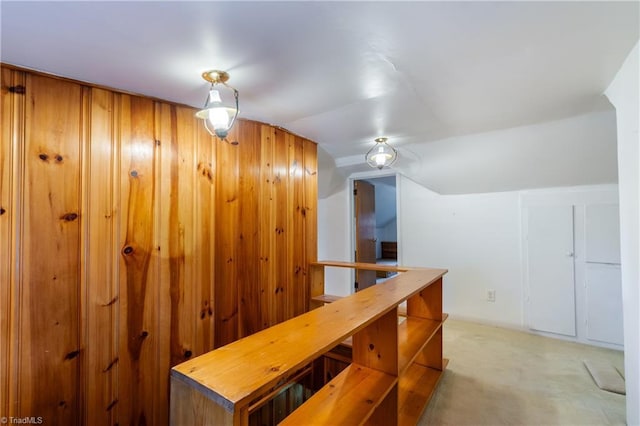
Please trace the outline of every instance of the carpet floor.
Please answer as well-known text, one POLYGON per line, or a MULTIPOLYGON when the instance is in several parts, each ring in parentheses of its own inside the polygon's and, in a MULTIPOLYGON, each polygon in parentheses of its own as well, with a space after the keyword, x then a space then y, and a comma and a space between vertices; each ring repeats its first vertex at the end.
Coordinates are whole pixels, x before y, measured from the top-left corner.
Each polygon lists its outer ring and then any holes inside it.
POLYGON ((449 319, 444 326, 444 355, 450 362, 434 395, 418 424, 425 425, 625 425, 625 396, 601 390, 596 385, 583 363, 584 358, 609 363, 623 372, 623 352, 564 341, 517 331, 449 319))

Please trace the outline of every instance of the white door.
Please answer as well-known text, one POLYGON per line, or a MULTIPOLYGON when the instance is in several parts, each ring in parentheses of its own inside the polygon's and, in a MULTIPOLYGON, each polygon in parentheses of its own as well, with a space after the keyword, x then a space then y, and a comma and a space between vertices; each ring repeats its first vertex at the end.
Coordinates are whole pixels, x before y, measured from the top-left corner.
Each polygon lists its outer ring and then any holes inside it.
POLYGON ((622 289, 620 265, 610 264, 586 263, 586 293, 587 337, 590 340, 623 345, 622 289))
POLYGON ((586 206, 585 217, 585 227, 586 265, 585 278, 587 338, 590 340, 623 345, 622 285, 621 280, 620 257, 619 209, 617 204, 595 204, 586 206))
POLYGON ((576 336, 575 306, 574 253, 573 206, 530 206, 528 210, 527 229, 527 259, 529 292, 528 303, 529 326, 531 329, 571 336, 576 336))

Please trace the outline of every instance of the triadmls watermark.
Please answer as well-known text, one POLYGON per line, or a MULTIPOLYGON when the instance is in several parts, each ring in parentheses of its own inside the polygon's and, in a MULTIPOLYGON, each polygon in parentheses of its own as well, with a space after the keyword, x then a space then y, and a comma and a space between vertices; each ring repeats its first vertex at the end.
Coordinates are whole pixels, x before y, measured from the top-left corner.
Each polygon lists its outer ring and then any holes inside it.
POLYGON ((44 418, 40 416, 35 416, 15 417, 11 416, 7 417, 3 415, 0 419, 0 424, 4 425, 7 424, 34 424, 38 425, 40 424, 44 424, 44 418))

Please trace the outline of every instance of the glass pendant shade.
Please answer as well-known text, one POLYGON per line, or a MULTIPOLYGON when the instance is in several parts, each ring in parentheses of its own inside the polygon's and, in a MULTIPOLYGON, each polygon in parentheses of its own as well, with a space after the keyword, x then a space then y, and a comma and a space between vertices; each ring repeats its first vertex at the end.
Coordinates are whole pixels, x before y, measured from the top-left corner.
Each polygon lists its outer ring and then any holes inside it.
POLYGON ((394 148, 387 144, 387 138, 375 138, 376 145, 369 150, 365 156, 367 163, 372 167, 382 169, 385 167, 389 167, 397 160, 397 152, 394 148))
POLYGON ((228 74, 221 71, 209 71, 203 74, 203 78, 212 83, 211 88, 203 109, 197 112, 196 116, 204 121, 204 125, 207 131, 212 135, 225 140, 228 135, 229 131, 232 127, 238 114, 238 91, 229 86, 225 83, 228 78, 228 74), (232 91, 235 102, 235 105, 225 105, 218 90, 214 88, 214 85, 219 83, 232 91))

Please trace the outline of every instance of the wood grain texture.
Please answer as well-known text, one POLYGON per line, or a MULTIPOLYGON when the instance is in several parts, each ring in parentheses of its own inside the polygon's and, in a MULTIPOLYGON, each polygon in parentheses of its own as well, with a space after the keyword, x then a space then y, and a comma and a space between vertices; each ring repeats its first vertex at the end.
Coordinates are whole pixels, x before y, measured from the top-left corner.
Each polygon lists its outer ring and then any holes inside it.
MULTIPOLYGON (((325 386, 308 401, 280 424, 284 426, 288 425, 295 426, 304 424, 325 425, 351 425, 364 424, 374 412, 377 407, 383 402, 397 381, 397 377, 374 369, 370 369, 356 364, 351 364, 332 380, 332 386, 325 386)), ((384 408, 389 408, 387 403, 384 408)))
POLYGON ((443 370, 443 358, 442 335, 443 331, 440 327, 436 332, 436 333, 433 339, 431 339, 421 352, 418 357, 416 357, 415 363, 437 370, 443 370))
POLYGON ((366 327, 353 335, 352 345, 353 351, 353 362, 366 367, 375 369, 398 377, 398 320, 397 309, 393 309, 388 312, 366 327))
MULTIPOLYGON (((215 399, 232 406, 241 407, 261 392, 272 387, 284 376, 299 369, 341 342, 347 337, 384 318, 381 322, 383 328, 391 324, 397 327, 397 319, 388 313, 394 312, 398 304, 439 278, 446 271, 439 269, 421 269, 407 272, 386 282, 382 285, 372 287, 259 332, 246 339, 240 340, 174 367, 172 371, 172 376, 204 388, 215 399)), ((374 366, 380 368, 397 368, 397 362, 390 361, 394 355, 389 355, 378 365, 372 360, 374 366)), ((377 336, 372 328, 372 336, 377 336)))
POLYGON ((389 392, 365 424, 368 426, 394 426, 398 424, 398 385, 396 384, 389 392))
POLYGON ((117 375, 117 306, 118 292, 114 282, 114 275, 117 270, 114 265, 117 259, 112 248, 116 244, 114 187, 116 146, 113 132, 114 114, 114 93, 104 90, 83 88, 86 101, 84 115, 88 118, 84 128, 82 186, 84 218, 82 229, 82 315, 84 319, 82 334, 84 353, 82 379, 82 390, 84 413, 83 424, 100 425, 110 425, 114 423, 113 410, 109 409, 113 401, 117 399, 116 385, 117 375))
POLYGON ((259 224, 260 244, 259 262, 260 272, 259 276, 260 284, 260 323, 262 328, 266 328, 276 323, 275 294, 276 285, 274 280, 277 260, 274 233, 277 204, 274 198, 274 156, 276 140, 275 135, 275 128, 262 124, 260 138, 261 155, 260 162, 260 220, 259 224))
POLYGON ((442 376, 443 372, 413 363, 410 367, 406 374, 402 376, 399 382, 398 415, 398 424, 405 426, 416 425, 433 394, 442 376))
POLYGON ((10 88, 27 85, 25 73, 13 70, 1 69, 0 116, 2 122, 0 133, 0 343, 0 412, 7 416, 16 416, 15 408, 20 402, 16 399, 18 382, 15 361, 16 345, 10 344, 17 340, 16 313, 19 288, 22 272, 18 262, 22 259, 14 248, 20 243, 21 216, 20 212, 23 176, 23 170, 17 166, 22 163, 24 156, 24 132, 23 134, 25 96, 13 93, 10 88))
POLYGON ((304 163, 303 140, 293 135, 287 135, 288 155, 288 181, 287 208, 288 212, 287 219, 287 245, 290 253, 286 258, 287 267, 290 278, 286 290, 286 317, 291 318, 306 311, 305 307, 308 303, 306 298, 304 269, 305 261, 305 235, 304 228, 305 224, 304 217, 305 213, 304 194, 304 163))
MULTIPOLYGON (((196 168, 195 197, 195 206, 185 205, 185 209, 191 208, 195 214, 195 225, 189 229, 193 236, 194 245, 189 257, 191 266, 194 270, 192 283, 185 282, 185 286, 194 288, 196 322, 192 356, 200 355, 214 348, 214 328, 215 324, 214 299, 215 259, 216 211, 215 197, 216 181, 223 178, 218 174, 217 159, 217 148, 220 144, 215 142, 204 128, 200 119, 195 118, 193 108, 178 108, 178 123, 189 128, 192 133, 184 134, 179 132, 178 136, 180 144, 191 141, 195 154, 196 168)), ((193 320, 195 313, 186 311, 181 321, 193 320)), ((186 186, 183 191, 190 191, 186 186)))
MULTIPOLYGON (((442 304, 442 276, 432 280, 430 285, 408 296, 407 309, 402 313, 398 307, 397 346, 399 384, 394 391, 396 396, 386 398, 365 424, 394 424, 415 425, 431 398, 447 364, 447 360, 442 358, 443 323, 449 316, 441 312, 442 304), (391 415, 397 411, 398 416, 391 415)), ((375 350, 376 345, 374 341, 378 334, 385 338, 379 331, 383 325, 379 320, 354 335, 351 345, 346 345, 346 341, 325 355, 325 374, 330 374, 341 367, 335 360, 328 364, 326 360, 332 358, 347 362, 358 360, 365 363, 378 361, 370 356, 375 350), (338 355, 336 350, 341 348, 347 351, 338 355), (373 341, 372 345, 367 348, 367 341, 373 341), (353 345, 353 353, 348 349, 353 345)), ((329 261, 331 262, 310 262, 311 271, 316 271, 321 267, 345 267, 367 269, 378 266, 329 261)), ((316 272, 310 276, 309 284, 311 293, 323 293, 322 276, 316 272)), ((323 294, 314 298, 318 303, 335 303, 342 299, 323 294)), ((397 270, 401 272, 426 270, 421 268, 398 266, 397 270)), ((402 278, 402 275, 392 278, 392 282, 402 278)))
POLYGON ((225 410, 183 383, 176 381, 171 381, 171 419, 170 419, 172 425, 208 426, 233 425, 233 414, 225 410))
POLYGON ((440 321, 443 319, 442 312, 442 279, 428 287, 416 295, 407 300, 407 315, 416 317, 436 320, 440 321))
POLYGON ((275 137, 273 167, 273 189, 272 193, 275 223, 269 234, 274 240, 274 275, 270 277, 271 285, 269 289, 272 293, 273 301, 272 307, 273 311, 271 326, 287 319, 289 310, 287 304, 290 299, 289 294, 291 290, 289 285, 290 279, 290 264, 288 260, 291 255, 287 237, 290 231, 287 227, 291 223, 287 220, 291 212, 289 203, 288 178, 288 161, 289 151, 288 142, 291 135, 279 129, 275 129, 275 137))
POLYGON ((156 158, 158 154, 154 136, 154 102, 141 98, 123 95, 120 98, 120 130, 119 137, 121 142, 120 179, 121 233, 120 244, 120 279, 119 298, 120 310, 118 379, 120 384, 118 403, 119 418, 127 419, 132 424, 152 424, 158 389, 156 382, 158 373, 157 346, 159 341, 157 317, 158 291, 158 264, 154 241, 156 197, 156 158))
POLYGON ((80 223, 82 219, 80 208, 80 128, 82 92, 79 86, 61 81, 51 81, 40 76, 28 75, 26 87, 25 140, 24 220, 23 241, 19 248, 22 260, 23 274, 19 287, 18 336, 18 416, 41 416, 54 424, 78 425, 79 395, 80 326, 79 322, 80 302, 79 270, 80 252, 80 223))
POLYGON ((260 127, 258 123, 244 121, 237 131, 237 138, 240 144, 234 148, 238 151, 239 171, 238 206, 238 229, 236 230, 238 242, 238 272, 237 277, 238 299, 238 333, 236 338, 247 336, 261 330, 261 312, 262 306, 260 302, 261 295, 260 272, 260 233, 260 168, 255 166, 261 164, 260 157, 261 149, 258 144, 249 142, 260 140, 260 127))
MULTIPOLYGON (((442 323, 438 321, 409 317, 398 325, 399 356, 399 360, 398 364, 400 372, 404 372, 411 364, 416 356, 419 357, 425 345, 424 343, 432 340, 437 341, 438 339, 432 339, 435 333, 439 332, 442 323)), ((440 360, 442 355, 440 352, 440 360)), ((443 346, 440 343, 440 348, 443 346)))
MULTIPOLYGON (((317 144, 308 140, 303 140, 304 169, 304 200, 303 219, 304 223, 305 257, 304 265, 305 279, 310 275, 310 263, 317 261, 317 254, 318 240, 317 242, 318 204, 318 175, 317 144)), ((305 289, 304 312, 310 309, 310 300, 309 287, 305 284, 305 289)))
MULTIPOLYGON (((54 424, 147 424, 162 425, 168 422, 169 367, 284 320, 306 309, 306 286, 297 286, 307 271, 307 259, 315 260, 316 218, 308 214, 317 204, 315 144, 272 126, 238 119, 228 139, 240 141, 235 146, 210 136, 190 108, 2 66, 0 182, 0 415, 43 415, 54 424), (9 92, 8 86, 24 85, 24 93, 9 92)), ((283 396, 284 407, 298 396, 283 396)))
MULTIPOLYGON (((355 180, 354 185, 355 223, 356 233, 356 253, 355 258, 356 262, 376 264, 375 219, 375 187, 369 182, 362 180, 355 180)), ((356 269, 356 292, 376 284, 376 273, 367 269, 356 269)))
MULTIPOLYGON (((307 266, 308 270, 308 274, 307 276, 310 301, 309 302, 311 310, 324 305, 325 301, 323 300, 325 284, 324 266, 308 263, 307 266)), ((330 302, 337 300, 341 297, 336 296, 331 298, 330 302)))
MULTIPOLYGON (((237 284, 239 267, 243 267, 238 257, 239 225, 239 146, 217 141, 217 157, 218 178, 216 184, 216 223, 215 240, 216 244, 215 283, 215 347, 220 347, 237 339, 239 327, 238 314, 238 296, 239 292, 237 284)), ((228 138, 234 141, 238 133, 238 127, 234 127, 228 138)))

